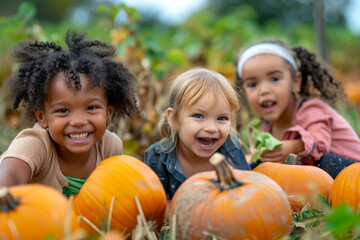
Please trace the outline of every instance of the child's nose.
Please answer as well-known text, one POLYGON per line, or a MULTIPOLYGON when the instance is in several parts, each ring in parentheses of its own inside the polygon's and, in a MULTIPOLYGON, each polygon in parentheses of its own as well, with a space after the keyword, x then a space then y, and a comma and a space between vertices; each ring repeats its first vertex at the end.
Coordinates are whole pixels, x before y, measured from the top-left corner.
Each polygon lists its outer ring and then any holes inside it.
POLYGON ((204 128, 204 131, 211 133, 213 133, 217 131, 218 129, 216 125, 216 122, 212 121, 213 120, 208 120, 208 122, 207 120, 204 128))
POLYGON ((73 114, 72 118, 70 122, 70 125, 75 126, 82 126, 86 124, 87 123, 87 119, 82 115, 84 114, 73 114))
POLYGON ((260 95, 262 95, 266 94, 270 92, 270 85, 265 83, 261 83, 260 85, 259 83, 259 87, 260 95))

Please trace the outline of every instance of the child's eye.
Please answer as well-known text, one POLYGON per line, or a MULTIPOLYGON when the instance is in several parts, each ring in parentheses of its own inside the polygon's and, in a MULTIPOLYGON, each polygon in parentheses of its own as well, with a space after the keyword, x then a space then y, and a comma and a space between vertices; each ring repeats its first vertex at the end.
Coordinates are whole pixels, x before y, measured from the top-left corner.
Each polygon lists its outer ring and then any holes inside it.
POLYGON ((66 113, 70 112, 66 109, 59 109, 54 112, 58 113, 66 113))
POLYGON ((201 114, 194 114, 193 116, 194 118, 198 118, 202 119, 205 117, 201 114))
POLYGON ((248 83, 247 86, 249 88, 253 88, 257 86, 257 83, 255 82, 250 82, 252 83, 248 83))
POLYGON ((224 116, 220 117, 217 119, 221 121, 225 121, 229 120, 229 118, 224 116))
POLYGON ((86 109, 89 110, 95 110, 99 108, 100 107, 94 106, 90 106, 86 109))
POLYGON ((280 78, 276 77, 272 77, 271 81, 274 82, 276 82, 280 80, 280 78))

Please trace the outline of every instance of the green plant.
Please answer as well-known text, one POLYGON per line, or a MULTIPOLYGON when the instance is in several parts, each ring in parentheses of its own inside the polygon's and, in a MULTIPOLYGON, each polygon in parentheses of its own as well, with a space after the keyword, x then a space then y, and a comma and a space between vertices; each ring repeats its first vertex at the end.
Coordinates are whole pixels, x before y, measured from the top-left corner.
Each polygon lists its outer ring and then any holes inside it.
POLYGON ((249 134, 250 150, 252 151, 252 155, 251 160, 255 163, 259 160, 259 156, 265 151, 268 150, 272 150, 278 147, 282 146, 282 142, 277 139, 267 132, 262 132, 260 129, 261 120, 257 118, 250 122, 248 127, 249 129, 249 134))
POLYGON ((325 230, 330 231, 333 237, 337 240, 360 239, 360 217, 359 212, 354 212, 351 206, 344 204, 340 204, 329 214, 326 217, 326 222, 325 220, 326 225, 325 230))

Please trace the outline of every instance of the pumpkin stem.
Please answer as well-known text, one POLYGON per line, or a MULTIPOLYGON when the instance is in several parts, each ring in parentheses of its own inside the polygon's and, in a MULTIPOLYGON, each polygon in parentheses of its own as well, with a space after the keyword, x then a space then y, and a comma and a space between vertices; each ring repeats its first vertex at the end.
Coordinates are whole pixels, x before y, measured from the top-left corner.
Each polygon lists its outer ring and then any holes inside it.
POLYGON ((243 184, 243 182, 238 181, 234 176, 233 172, 231 168, 224 155, 219 153, 214 153, 212 157, 209 160, 210 162, 213 166, 215 170, 218 179, 212 179, 213 182, 217 184, 218 188, 222 191, 223 190, 231 189, 239 186, 243 184))
POLYGON ((0 188, 0 211, 3 212, 7 212, 16 208, 16 207, 20 202, 19 198, 14 198, 10 193, 7 187, 4 187, 0 188))
POLYGON ((297 160, 298 156, 296 154, 290 153, 288 156, 288 157, 284 163, 284 164, 291 165, 297 165, 297 160))

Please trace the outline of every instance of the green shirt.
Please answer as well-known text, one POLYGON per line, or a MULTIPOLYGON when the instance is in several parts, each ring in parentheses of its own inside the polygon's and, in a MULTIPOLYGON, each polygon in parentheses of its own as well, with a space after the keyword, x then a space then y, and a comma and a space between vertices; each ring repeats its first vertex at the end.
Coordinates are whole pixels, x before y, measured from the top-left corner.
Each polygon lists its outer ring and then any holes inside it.
POLYGON ((87 179, 74 178, 66 176, 65 177, 67 178, 68 182, 68 186, 64 187, 63 186, 62 193, 67 197, 69 197, 73 195, 78 194, 82 186, 86 180, 87 179))

